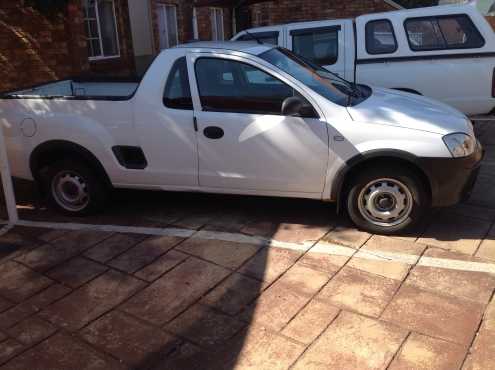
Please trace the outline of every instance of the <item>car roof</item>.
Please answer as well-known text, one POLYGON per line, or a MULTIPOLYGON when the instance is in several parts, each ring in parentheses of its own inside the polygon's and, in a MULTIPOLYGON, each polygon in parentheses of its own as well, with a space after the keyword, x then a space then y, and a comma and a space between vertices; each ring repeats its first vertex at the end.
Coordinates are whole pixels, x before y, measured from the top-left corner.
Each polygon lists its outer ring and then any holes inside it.
POLYGON ((256 42, 248 41, 204 41, 202 42, 193 42, 185 44, 178 45, 177 48, 205 49, 216 50, 220 49, 225 50, 233 51, 242 52, 254 55, 258 55, 272 49, 276 46, 269 44, 260 44, 256 42))

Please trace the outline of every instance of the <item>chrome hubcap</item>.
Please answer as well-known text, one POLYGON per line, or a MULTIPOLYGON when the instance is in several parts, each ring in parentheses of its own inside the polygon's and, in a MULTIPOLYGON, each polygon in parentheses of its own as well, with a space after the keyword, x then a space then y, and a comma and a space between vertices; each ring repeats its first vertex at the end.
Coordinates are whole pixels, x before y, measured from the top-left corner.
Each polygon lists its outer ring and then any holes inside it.
POLYGON ((55 176, 52 182, 52 195, 56 202, 63 208, 69 211, 76 212, 85 208, 89 202, 89 194, 87 190, 87 185, 83 177, 77 173, 72 171, 62 171, 55 176))
POLYGON ((395 226, 405 221, 409 216, 412 210, 413 202, 413 198, 411 192, 404 184, 397 180, 385 178, 372 181, 365 186, 359 195, 358 202, 358 207, 361 214, 365 219, 373 224, 380 226, 395 226))

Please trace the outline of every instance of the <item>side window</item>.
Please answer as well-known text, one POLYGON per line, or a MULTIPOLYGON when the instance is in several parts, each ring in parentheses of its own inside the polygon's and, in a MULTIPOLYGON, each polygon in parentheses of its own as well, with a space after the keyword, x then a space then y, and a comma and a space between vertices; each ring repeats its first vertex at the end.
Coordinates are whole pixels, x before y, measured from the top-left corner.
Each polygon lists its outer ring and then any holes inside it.
POLYGON ((283 101, 287 98, 296 95, 295 90, 267 73, 253 66, 241 62, 216 58, 199 58, 196 63, 195 68, 200 98, 203 110, 209 111, 276 115, 280 115, 283 101), (232 84, 225 83, 225 76, 232 76, 232 84))
POLYGON ((334 65, 338 60, 338 34, 341 27, 325 27, 327 28, 313 29, 295 30, 291 31, 293 45, 292 49, 294 53, 298 54, 315 63, 321 65, 334 65))
POLYGON ((279 33, 277 32, 263 32, 259 33, 250 33, 250 35, 246 34, 243 35, 236 40, 238 41, 254 41, 258 40, 266 44, 278 45, 278 41, 279 33))
POLYGON ((163 101, 165 106, 173 109, 192 110, 193 106, 189 83, 186 58, 182 57, 176 61, 172 67, 165 87, 163 101))
POLYGON ((366 49, 368 53, 373 55, 380 54, 387 54, 394 53, 397 49, 397 43, 392 23, 388 20, 375 20, 367 23, 365 28, 366 42, 366 49))
POLYGON ((419 18, 413 18, 405 20, 405 27, 411 50, 416 51, 463 49, 480 48, 486 43, 484 39, 469 17, 466 15, 453 15, 451 16, 446 16, 419 18))

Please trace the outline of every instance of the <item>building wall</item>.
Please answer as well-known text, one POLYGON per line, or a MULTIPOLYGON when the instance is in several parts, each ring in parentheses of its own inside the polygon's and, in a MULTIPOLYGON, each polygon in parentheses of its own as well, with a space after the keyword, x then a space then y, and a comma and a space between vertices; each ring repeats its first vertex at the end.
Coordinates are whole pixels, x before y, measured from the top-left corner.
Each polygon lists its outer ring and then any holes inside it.
POLYGON ((251 27, 255 27, 280 24, 292 22, 329 19, 338 18, 352 18, 360 15, 377 12, 397 10, 383 0, 349 0, 345 1, 339 0, 279 0, 256 4, 250 7, 250 19, 251 27))
POLYGON ((6 91, 30 86, 52 80, 61 79, 73 76, 96 74, 131 74, 134 70, 134 66, 127 7, 127 0, 115 0, 117 16, 121 57, 114 60, 95 62, 89 62, 81 6, 81 0, 71 0, 62 13, 58 14, 45 14, 25 5, 24 0, 0 0, 0 91, 6 91))

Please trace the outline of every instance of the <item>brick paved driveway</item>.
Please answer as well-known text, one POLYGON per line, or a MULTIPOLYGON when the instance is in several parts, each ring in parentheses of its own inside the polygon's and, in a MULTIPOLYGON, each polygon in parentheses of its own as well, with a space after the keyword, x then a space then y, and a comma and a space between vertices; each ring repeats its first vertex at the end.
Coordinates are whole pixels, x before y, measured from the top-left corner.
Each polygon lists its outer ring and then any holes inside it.
MULTIPOLYGON (((104 215, 81 222, 148 226, 172 231, 166 236, 94 231, 71 231, 18 227, 0 238, 0 365, 1 369, 289 369, 495 369, 495 134, 495 125, 478 127, 489 153, 475 192, 468 204, 432 213, 415 233, 394 238, 371 235, 352 229, 326 205, 309 201, 130 192, 119 193, 112 209, 104 215)), ((33 206, 29 198, 21 196, 22 218, 70 221, 33 206)))

